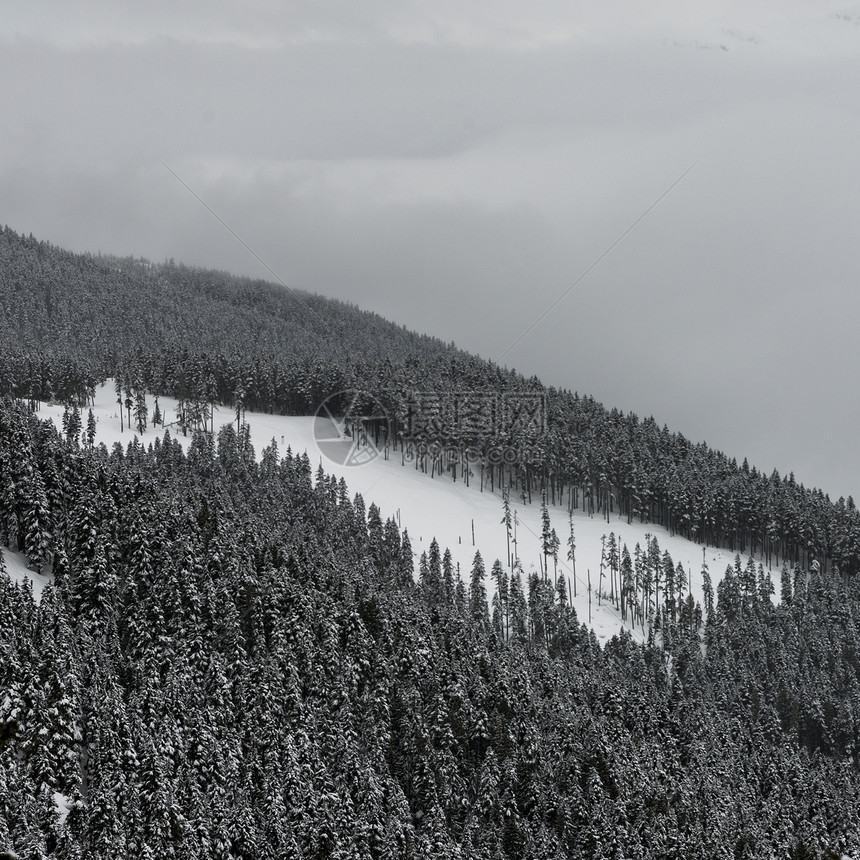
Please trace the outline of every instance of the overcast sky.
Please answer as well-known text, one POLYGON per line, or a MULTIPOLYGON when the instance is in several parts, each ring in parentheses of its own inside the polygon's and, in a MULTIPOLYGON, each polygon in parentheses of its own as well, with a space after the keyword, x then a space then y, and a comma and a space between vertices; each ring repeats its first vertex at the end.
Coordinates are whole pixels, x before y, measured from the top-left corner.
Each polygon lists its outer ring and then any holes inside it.
POLYGON ((57 3, 7 4, 0 23, 0 223, 68 248, 184 261, 269 278, 268 272, 170 172, 177 174, 288 285, 343 299, 522 371, 658 421, 758 466, 860 501, 858 346, 860 242, 860 4, 782 0, 705 4, 674 0, 639 3, 374 0, 370 2, 121 2, 57 3))

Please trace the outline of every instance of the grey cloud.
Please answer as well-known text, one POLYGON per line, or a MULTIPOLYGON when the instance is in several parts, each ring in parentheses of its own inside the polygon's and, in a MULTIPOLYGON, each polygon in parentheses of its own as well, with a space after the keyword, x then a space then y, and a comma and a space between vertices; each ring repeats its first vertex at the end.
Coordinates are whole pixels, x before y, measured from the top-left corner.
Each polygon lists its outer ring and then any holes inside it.
POLYGON ((0 56, 5 124, 0 140, 0 220, 70 248, 178 259, 264 277, 268 273, 159 163, 166 161, 288 284, 349 300, 495 359, 694 161, 697 167, 506 359, 519 370, 655 418, 769 470, 775 466, 838 496, 860 488, 854 428, 857 424, 856 343, 858 247, 860 98, 846 83, 857 78, 856 51, 796 50, 763 27, 761 8, 745 22, 739 5, 737 32, 754 32, 761 44, 732 41, 728 52, 674 50, 663 31, 710 43, 725 37, 723 22, 688 20, 659 6, 641 32, 625 21, 617 34, 595 15, 591 37, 573 38, 576 21, 545 4, 517 50, 514 6, 502 7, 497 27, 481 30, 476 17, 441 7, 428 19, 407 6, 369 5, 334 23, 327 8, 304 3, 288 25, 275 6, 251 7, 243 24, 235 7, 219 9, 192 32, 203 7, 185 6, 158 29, 121 14, 87 40, 67 29, 47 38, 6 36, 0 56), (551 45, 553 17, 564 37, 551 45))
POLYGON ((660 47, 625 51, 556 48, 537 53, 390 43, 301 45, 284 50, 244 50, 234 46, 190 45, 167 38, 137 46, 106 46, 68 50, 30 42, 9 45, 0 56, 0 74, 17 85, 3 95, 4 106, 18 118, 5 148, 15 159, 79 159, 96 163, 163 157, 192 152, 228 152, 258 158, 321 159, 450 155, 513 128, 574 125, 584 134, 610 127, 668 130, 738 98, 753 104, 770 98, 775 86, 791 88, 796 97, 845 103, 834 87, 841 70, 779 63, 761 70, 751 58, 698 58, 702 61, 678 65, 672 51, 660 47))

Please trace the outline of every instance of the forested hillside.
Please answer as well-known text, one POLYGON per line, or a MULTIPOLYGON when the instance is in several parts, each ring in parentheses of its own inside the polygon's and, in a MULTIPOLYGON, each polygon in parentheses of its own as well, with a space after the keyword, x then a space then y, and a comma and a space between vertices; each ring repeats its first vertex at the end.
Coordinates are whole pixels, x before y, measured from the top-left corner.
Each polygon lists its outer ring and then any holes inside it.
POLYGON ((0 241, 0 543, 54 576, 40 598, 0 570, 0 850, 22 858, 361 858, 816 858, 860 856, 860 518, 851 499, 836 502, 775 473, 769 476, 635 415, 605 409, 591 398, 556 390, 345 305, 220 273, 65 252, 5 229, 0 241), (697 612, 676 607, 664 582, 663 605, 644 646, 624 634, 601 647, 545 572, 525 579, 478 555, 463 582, 438 544, 418 555, 394 521, 307 460, 271 445, 256 458, 242 415, 245 409, 308 413, 341 387, 369 391, 392 417, 370 429, 399 446, 417 392, 538 395, 545 411, 542 425, 493 427, 446 414, 418 437, 434 469, 465 444, 482 454, 481 478, 510 492, 659 523, 686 537, 760 555, 783 566, 777 604, 766 569, 738 558, 697 612), (85 413, 96 384, 115 374, 119 416, 131 417, 141 392, 177 397, 184 417, 171 432, 188 433, 187 452, 166 431, 150 444, 98 445, 85 413), (69 404, 62 433, 32 410, 48 398, 69 404), (210 409, 226 405, 237 420, 218 430, 210 409), (500 444, 516 456, 495 460, 500 444))
POLYGON ((822 571, 783 582, 783 604, 773 607, 766 583, 749 567, 728 572, 701 627, 685 630, 664 648, 617 638, 601 650, 558 593, 552 599, 515 581, 496 608, 510 617, 509 631, 488 613, 484 562, 477 558, 468 587, 454 582, 441 552, 431 553, 415 583, 409 539, 342 484, 311 470, 309 460, 266 449, 259 464, 228 425, 215 442, 198 432, 186 456, 169 434, 146 450, 139 442, 112 451, 60 436, 52 426, 7 400, 0 412, 1 528, 5 543, 43 544, 52 550, 55 580, 36 605, 29 590, 0 575, 0 843, 24 858, 174 857, 179 858, 604 858, 822 857, 860 851, 860 781, 855 757, 860 734, 857 580, 822 571))
POLYGON ((760 553, 774 563, 832 566, 852 575, 860 569, 860 516, 851 497, 833 502, 821 492, 798 485, 793 476, 767 475, 659 426, 653 419, 607 409, 589 397, 547 387, 433 339, 416 335, 356 308, 275 285, 173 264, 72 254, 5 228, 0 238, 0 391, 33 403, 52 398, 84 405, 95 384, 112 375, 121 380, 120 403, 133 402, 137 391, 172 395, 186 404, 189 425, 204 421, 211 404, 288 414, 312 414, 327 397, 341 390, 361 389, 376 397, 392 420, 384 430, 398 437, 416 396, 427 392, 518 393, 544 397, 542 429, 510 427, 490 432, 468 417, 446 418, 441 429, 445 446, 478 450, 486 457, 501 445, 515 454, 505 474, 500 463, 490 473, 528 493, 546 491, 551 501, 566 497, 571 505, 600 513, 617 512, 661 525, 688 538, 745 553, 760 553))

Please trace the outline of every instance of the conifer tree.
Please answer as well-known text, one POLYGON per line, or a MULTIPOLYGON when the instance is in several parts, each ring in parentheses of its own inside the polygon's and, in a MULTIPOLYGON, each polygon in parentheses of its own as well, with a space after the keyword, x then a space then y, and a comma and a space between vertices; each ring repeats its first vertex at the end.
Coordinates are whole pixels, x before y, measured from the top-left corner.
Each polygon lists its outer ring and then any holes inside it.
POLYGON ((507 639, 509 635, 509 582, 507 574, 499 559, 494 562, 491 572, 491 576, 496 586, 493 600, 494 612, 494 622, 501 638, 507 639), (499 615, 496 619, 496 609, 499 615))
POLYGON ((701 572, 702 580, 703 598, 704 610, 709 620, 713 614, 714 602, 714 593, 708 566, 706 560, 706 551, 703 547, 703 558, 701 572))
POLYGON ((431 541, 427 558, 427 573, 425 585, 430 600, 433 605, 439 605, 443 600, 443 590, 441 557, 440 548, 438 542, 434 536, 431 541))
POLYGON ((558 558, 560 546, 560 540, 554 528, 551 529, 550 542, 550 553, 553 559, 554 571, 553 582, 557 582, 558 570, 558 558))
POLYGON ((96 418, 91 408, 88 411, 86 434, 87 446, 91 449, 94 447, 97 429, 96 418))
POLYGON ((124 391, 125 396, 123 402, 126 411, 127 425, 131 430, 132 424, 132 409, 134 405, 131 388, 129 384, 125 384, 124 391))
POLYGON ((480 551, 477 551, 474 557, 470 579, 469 598, 469 609, 470 617, 477 623, 485 623, 488 619, 488 611, 486 587, 484 583, 485 575, 485 566, 480 551))
POLYGON ((135 426, 139 434, 143 435, 146 429, 148 420, 148 408, 146 402, 144 389, 138 387, 135 392, 134 409, 135 426))
POLYGON ((121 423, 121 432, 124 432, 123 400, 122 397, 122 384, 120 378, 117 376, 114 380, 114 388, 116 396, 116 403, 118 407, 118 410, 121 423))
POLYGON ((614 532, 610 532, 605 548, 606 562, 610 571, 610 600, 615 601, 617 597, 617 593, 615 584, 620 565, 620 559, 618 543, 614 532))
POLYGON ((516 564, 510 580, 510 595, 509 599, 510 609, 510 626, 512 638, 519 643, 525 643, 528 639, 529 622, 528 615, 528 606, 523 587, 521 566, 516 564))
POLYGON ((404 530, 403 532, 399 556, 398 571, 398 580, 401 585, 412 586, 414 583, 414 558, 410 539, 408 535, 408 531, 404 530))
POLYGON ((80 412, 76 404, 65 407, 62 419, 62 426, 67 438, 71 442, 78 441, 82 428, 80 412))
POLYGON ((23 544, 22 548, 28 559, 29 566, 38 573, 50 560, 51 535, 50 530, 51 517, 48 501, 40 473, 31 468, 30 473, 21 488, 21 506, 23 510, 23 544))
POLYGON ((375 503, 371 503, 367 511, 368 543, 368 547, 372 557, 378 566, 382 566, 384 554, 384 530, 380 512, 375 503))
POLYGON ((631 624, 633 623, 632 612, 632 608, 635 606, 636 598, 634 572, 632 560, 626 544, 624 543, 621 558, 621 604, 622 620, 626 620, 627 614, 631 613, 631 624))
POLYGON ((454 595, 455 587, 454 583, 455 575, 452 555, 449 548, 446 547, 443 557, 442 564, 442 581, 445 603, 449 606, 454 605, 454 595))
POLYGON ((577 597, 576 586, 576 566, 575 553, 576 547, 573 518, 573 510, 569 511, 569 534, 567 544, 568 545, 567 558, 571 563, 572 570, 573 596, 577 597))
POLYGON ((501 523, 505 525, 507 543, 508 567, 512 567, 513 561, 511 555, 511 542, 513 521, 509 498, 509 488, 504 486, 502 495, 503 499, 503 516, 501 523))
POLYGON ((783 561, 780 580, 780 599, 783 605, 788 606, 792 605, 792 578, 788 567, 787 562, 783 561))

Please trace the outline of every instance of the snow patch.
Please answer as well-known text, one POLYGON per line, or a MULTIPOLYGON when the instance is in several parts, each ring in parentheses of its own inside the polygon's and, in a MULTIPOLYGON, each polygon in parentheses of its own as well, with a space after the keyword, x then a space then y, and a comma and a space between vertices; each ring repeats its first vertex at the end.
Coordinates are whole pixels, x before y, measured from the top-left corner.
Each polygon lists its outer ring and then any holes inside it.
MULTIPOLYGON (((345 479, 351 494, 361 493, 366 506, 376 503, 384 520, 392 516, 401 528, 407 529, 417 559, 435 537, 443 553, 447 546, 463 580, 468 582, 476 550, 481 552, 486 568, 488 594, 494 594, 489 575, 494 559, 507 563, 507 540, 501 491, 481 490, 479 476, 467 487, 462 478, 427 474, 417 469, 415 461, 402 463, 400 450, 376 457, 361 466, 342 465, 325 457, 317 444, 314 431, 314 416, 284 416, 247 412, 245 417, 257 455, 274 440, 281 454, 289 447, 294 455, 306 452, 314 468, 320 463, 326 472, 345 479)), ((561 542, 557 569, 577 592, 571 601, 580 621, 589 625, 601 641, 610 638, 625 627, 638 642, 647 639, 648 629, 622 621, 620 612, 597 591, 600 566, 602 538, 614 532, 620 552, 625 543, 632 557, 637 542, 645 549, 647 536, 657 537, 661 552, 667 549, 676 565, 680 561, 686 570, 694 599, 702 604, 702 545, 671 534, 655 524, 627 523, 626 517, 589 515, 581 510, 573 511, 576 552, 576 576, 566 558, 570 516, 565 505, 549 506, 550 518, 561 542), (589 575, 592 589, 590 602, 588 590, 589 575)), ((125 447, 137 435, 145 445, 164 434, 163 427, 149 428, 141 436, 120 420, 112 379, 97 390, 93 412, 96 419, 97 441, 111 448, 117 441, 125 447)), ((540 494, 528 505, 512 490, 510 504, 517 517, 517 546, 524 573, 524 587, 531 570, 540 571, 543 558, 540 494)), ((705 551, 714 592, 727 567, 734 564, 735 553, 708 546, 705 551)), ((159 396, 159 405, 166 424, 176 419, 177 402, 171 398, 159 396)), ((51 419, 61 431, 63 406, 54 404, 41 407, 40 417, 51 419)), ((215 427, 235 422, 233 410, 215 408, 215 427)), ((175 426, 169 428, 172 437, 187 449, 192 435, 184 436, 175 426)), ((609 591, 608 574, 604 574, 603 592, 609 591)), ((31 570, 26 572, 37 590, 36 577, 31 570)), ((553 578, 553 562, 549 559, 549 576, 553 578)), ((87 409, 83 409, 82 422, 86 427, 87 409)))
POLYGON ((60 827, 64 827, 69 812, 72 807, 73 803, 59 791, 53 793, 52 798, 55 807, 55 811, 58 817, 58 823, 60 827))
POLYGON ((37 573, 29 568, 26 556, 22 553, 16 552, 4 547, 0 547, 0 553, 5 564, 6 571, 12 581, 23 584, 27 579, 31 583, 35 600, 39 601, 45 586, 52 582, 53 578, 50 572, 37 573))

